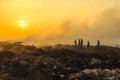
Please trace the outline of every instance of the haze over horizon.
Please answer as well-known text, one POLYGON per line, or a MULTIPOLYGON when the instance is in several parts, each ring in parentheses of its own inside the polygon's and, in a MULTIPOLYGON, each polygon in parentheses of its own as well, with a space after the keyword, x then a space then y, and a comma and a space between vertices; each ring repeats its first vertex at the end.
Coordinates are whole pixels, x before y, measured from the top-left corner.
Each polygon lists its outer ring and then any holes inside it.
POLYGON ((111 45, 120 44, 120 0, 33 0, 0 0, 0 41, 4 41, 8 40, 13 41, 23 41, 34 44, 39 44, 44 45, 47 43, 51 44, 62 43, 72 43, 74 39, 78 39, 81 38, 85 39, 85 41, 89 40, 92 44, 95 44, 98 39, 103 42, 101 43, 103 44, 107 44, 111 45))

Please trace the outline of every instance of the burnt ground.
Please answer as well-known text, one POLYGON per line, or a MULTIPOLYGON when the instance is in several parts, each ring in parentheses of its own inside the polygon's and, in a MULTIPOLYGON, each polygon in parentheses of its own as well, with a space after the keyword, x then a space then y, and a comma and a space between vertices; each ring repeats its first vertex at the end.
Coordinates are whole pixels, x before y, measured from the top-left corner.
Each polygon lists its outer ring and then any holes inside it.
POLYGON ((120 48, 110 47, 106 46, 94 47, 95 46, 88 48, 85 47, 81 48, 82 47, 66 46, 62 45, 56 46, 50 46, 39 48, 32 46, 20 44, 10 43, 0 43, 0 80, 120 80, 120 48))

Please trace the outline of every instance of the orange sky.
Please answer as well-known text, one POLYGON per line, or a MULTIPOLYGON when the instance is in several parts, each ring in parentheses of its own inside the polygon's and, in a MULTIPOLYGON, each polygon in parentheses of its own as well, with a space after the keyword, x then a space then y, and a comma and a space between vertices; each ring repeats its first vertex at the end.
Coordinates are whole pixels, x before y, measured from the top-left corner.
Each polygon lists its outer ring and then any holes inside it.
MULTIPOLYGON (((97 34, 93 36, 89 35, 94 33, 87 33, 87 30, 89 31, 90 30, 85 28, 90 28, 97 27, 93 25, 96 24, 97 18, 106 11, 110 9, 115 9, 119 7, 119 0, 59 0, 61 1, 55 0, 11 0, 1 0, 0 3, 0 37, 1 39, 0 40, 19 40, 37 41, 36 39, 37 39, 39 39, 49 41, 50 38, 51 42, 53 40, 55 40, 59 42, 60 38, 62 42, 66 41, 68 39, 77 38, 82 36, 83 37, 87 39, 97 39, 95 38, 94 38, 97 34), (84 34, 79 36, 79 32, 84 34), (87 38, 86 37, 86 36, 91 36, 87 38), (69 31, 71 33, 67 34, 69 31), (88 26, 89 27, 84 27, 84 26, 88 26), (66 32, 66 28, 67 28, 67 32, 66 32), (33 37, 34 39, 30 39, 33 37), (34 37, 37 36, 36 38, 34 37)), ((109 27, 112 28, 112 27, 113 26, 109 27)))

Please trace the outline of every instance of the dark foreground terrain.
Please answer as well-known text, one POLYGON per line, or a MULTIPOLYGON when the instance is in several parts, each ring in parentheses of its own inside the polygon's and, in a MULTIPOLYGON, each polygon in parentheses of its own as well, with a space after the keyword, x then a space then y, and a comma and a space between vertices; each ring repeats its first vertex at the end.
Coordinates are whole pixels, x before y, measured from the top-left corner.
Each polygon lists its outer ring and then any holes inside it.
POLYGON ((83 48, 71 46, 64 46, 60 45, 51 47, 51 46, 41 48, 37 48, 33 46, 24 45, 20 43, 15 43, 3 42, 1 43, 0 44, 0 80, 120 80, 120 48, 108 47, 104 46, 96 47, 92 47, 88 48, 84 47, 83 48))

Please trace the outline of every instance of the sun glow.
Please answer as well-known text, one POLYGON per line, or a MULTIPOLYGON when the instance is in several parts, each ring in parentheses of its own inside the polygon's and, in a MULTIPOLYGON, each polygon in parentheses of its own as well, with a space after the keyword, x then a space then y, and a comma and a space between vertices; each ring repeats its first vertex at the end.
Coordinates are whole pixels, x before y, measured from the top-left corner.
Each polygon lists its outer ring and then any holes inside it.
POLYGON ((24 23, 20 23, 20 27, 23 28, 25 27, 25 24, 24 23))
POLYGON ((17 23, 20 28, 26 28, 27 26, 27 21, 23 20, 18 20, 17 23))
POLYGON ((21 20, 19 22, 19 27, 24 28, 25 28, 25 25, 26 27, 25 21, 21 20))

